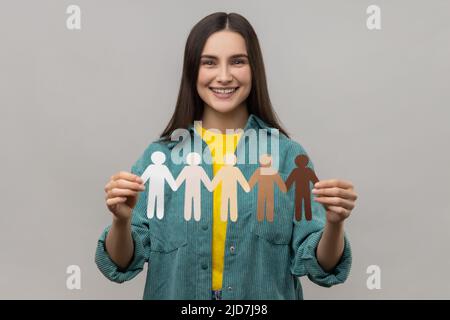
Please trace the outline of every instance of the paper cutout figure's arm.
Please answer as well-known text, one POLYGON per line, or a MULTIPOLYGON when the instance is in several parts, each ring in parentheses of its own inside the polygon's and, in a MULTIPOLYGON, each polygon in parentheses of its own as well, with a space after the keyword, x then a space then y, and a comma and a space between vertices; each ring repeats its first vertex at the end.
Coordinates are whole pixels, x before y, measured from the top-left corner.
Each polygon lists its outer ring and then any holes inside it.
POLYGON ((293 184, 295 180, 295 170, 297 169, 293 169, 289 176, 288 177, 285 184, 288 191, 289 189, 290 191, 290 189, 293 184))
POLYGON ((314 171, 312 170, 311 169, 311 173, 312 177, 311 180, 313 183, 314 184, 318 182, 319 182, 319 180, 314 171))
POLYGON ((145 184, 149 179, 151 175, 153 170, 152 171, 153 165, 149 165, 145 170, 141 176, 142 181, 143 179, 143 184, 145 184))
POLYGON ((236 178, 237 182, 241 185, 245 192, 250 192, 250 187, 247 181, 240 170, 236 168, 236 178))
POLYGON ((205 171, 203 170, 202 169, 200 178, 204 185, 207 189, 207 190, 211 192, 213 191, 213 187, 212 182, 209 178, 205 171))
POLYGON ((175 185, 177 186, 177 189, 181 186, 186 179, 186 168, 183 168, 183 169, 175 181, 175 185))
POLYGON ((275 174, 274 180, 275 182, 278 186, 280 190, 284 193, 288 192, 287 191, 287 187, 282 179, 279 174, 275 174))
POLYGON ((210 186, 211 187, 211 191, 215 189, 216 188, 218 184, 222 182, 222 169, 220 169, 216 174, 213 179, 210 186))
POLYGON ((176 191, 178 188, 176 183, 172 175, 169 170, 166 166, 163 167, 164 171, 163 173, 166 181, 169 185, 173 191, 176 191))
POLYGON ((251 190, 255 186, 258 181, 259 173, 260 169, 259 168, 255 170, 255 171, 251 177, 248 183, 251 190))

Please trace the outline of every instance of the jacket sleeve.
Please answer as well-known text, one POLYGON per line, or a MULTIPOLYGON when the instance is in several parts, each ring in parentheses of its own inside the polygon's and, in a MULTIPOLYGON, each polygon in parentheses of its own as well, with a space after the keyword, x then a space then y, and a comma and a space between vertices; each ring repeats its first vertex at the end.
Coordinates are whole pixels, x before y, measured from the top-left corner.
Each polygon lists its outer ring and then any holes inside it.
MULTIPOLYGON (((316 254, 317 247, 322 235, 326 220, 326 211, 323 205, 314 201, 311 192, 310 197, 312 213, 312 220, 306 221, 303 214, 303 218, 299 221, 294 220, 294 225, 291 245, 293 254, 291 269, 292 274, 299 277, 306 275, 312 282, 324 287, 330 287, 337 284, 343 283, 347 278, 349 274, 352 260, 350 244, 346 235, 344 233, 344 250, 340 260, 334 269, 330 272, 324 271, 318 262, 316 254)), ((310 159, 308 166, 314 171, 314 167, 310 159)), ((306 154, 302 147, 298 153, 297 151, 297 155, 301 153, 306 154)), ((310 191, 314 187, 310 181, 310 191)))
MULTIPOLYGON (((103 231, 98 241, 96 250, 95 261, 99 269, 105 277, 112 281, 119 283, 130 280, 143 270, 144 265, 149 259, 150 242, 149 227, 147 215, 147 201, 148 183, 146 189, 139 194, 137 203, 132 213, 131 229, 134 246, 134 251, 132 259, 130 263, 126 269, 122 269, 115 264, 111 259, 105 247, 106 237, 111 227, 110 225, 103 231)), ((150 153, 153 148, 151 144, 150 147, 145 151, 143 156, 133 165, 131 172, 136 175, 141 176, 150 161, 150 153)))

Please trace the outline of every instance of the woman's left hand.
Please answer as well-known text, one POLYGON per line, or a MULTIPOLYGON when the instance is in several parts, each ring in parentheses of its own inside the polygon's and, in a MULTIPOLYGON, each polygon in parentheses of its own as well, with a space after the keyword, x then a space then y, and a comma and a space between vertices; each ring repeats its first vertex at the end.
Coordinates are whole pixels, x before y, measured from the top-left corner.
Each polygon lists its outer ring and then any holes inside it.
POLYGON ((317 182, 311 192, 316 196, 314 200, 324 205, 327 211, 327 223, 338 224, 341 223, 350 216, 351 212, 355 206, 355 202, 357 198, 357 194, 355 192, 352 182, 335 179, 325 180, 317 182))

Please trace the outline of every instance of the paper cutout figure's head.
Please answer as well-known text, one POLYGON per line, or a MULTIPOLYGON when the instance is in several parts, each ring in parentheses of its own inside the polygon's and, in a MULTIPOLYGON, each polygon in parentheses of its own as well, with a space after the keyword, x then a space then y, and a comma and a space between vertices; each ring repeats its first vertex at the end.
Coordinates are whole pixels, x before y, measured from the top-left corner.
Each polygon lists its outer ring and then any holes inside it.
POLYGON ((201 161, 201 157, 198 153, 192 152, 188 154, 186 158, 186 163, 189 165, 195 165, 193 166, 199 165, 201 161))
POLYGON ((225 165, 227 165, 234 166, 236 164, 237 160, 236 156, 235 155, 230 153, 231 154, 226 154, 224 157, 224 161, 225 165))
POLYGON ((267 154, 264 154, 260 156, 259 162, 262 168, 263 167, 270 167, 272 163, 272 158, 271 156, 267 154))
POLYGON ((298 167, 306 167, 309 161, 308 157, 305 155, 299 155, 295 158, 295 162, 297 166, 298 167))
POLYGON ((166 161, 166 157, 164 153, 159 151, 156 151, 152 153, 151 158, 152 162, 157 165, 162 164, 166 161))

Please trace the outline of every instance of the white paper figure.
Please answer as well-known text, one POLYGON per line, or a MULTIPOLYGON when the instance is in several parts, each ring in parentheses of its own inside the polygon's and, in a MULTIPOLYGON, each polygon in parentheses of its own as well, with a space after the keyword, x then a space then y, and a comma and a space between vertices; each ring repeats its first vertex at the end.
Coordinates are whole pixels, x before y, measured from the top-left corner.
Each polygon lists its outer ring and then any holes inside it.
POLYGON ((202 157, 197 153, 192 152, 187 155, 186 160, 188 166, 185 166, 175 181, 178 189, 183 183, 185 180, 185 189, 184 212, 184 217, 186 221, 191 220, 192 214, 192 200, 194 203, 194 218, 196 221, 200 221, 201 215, 201 181, 211 193, 212 189, 211 182, 203 168, 199 166, 202 157))
POLYGON ((246 193, 250 191, 250 187, 248 183, 240 170, 234 166, 238 160, 234 154, 227 154, 224 158, 224 165, 216 174, 212 182, 212 189, 215 189, 218 184, 222 182, 221 205, 221 221, 227 221, 228 217, 228 207, 230 210, 230 217, 231 221, 236 222, 238 217, 237 202, 237 184, 239 183, 246 193))
POLYGON ((162 219, 164 215, 164 187, 166 180, 172 190, 177 191, 177 186, 172 175, 166 165, 163 164, 166 160, 165 154, 159 151, 154 151, 151 156, 152 164, 147 167, 141 177, 144 184, 149 180, 148 197, 147 216, 150 220, 154 217, 155 203, 156 200, 156 215, 158 219, 162 219))

